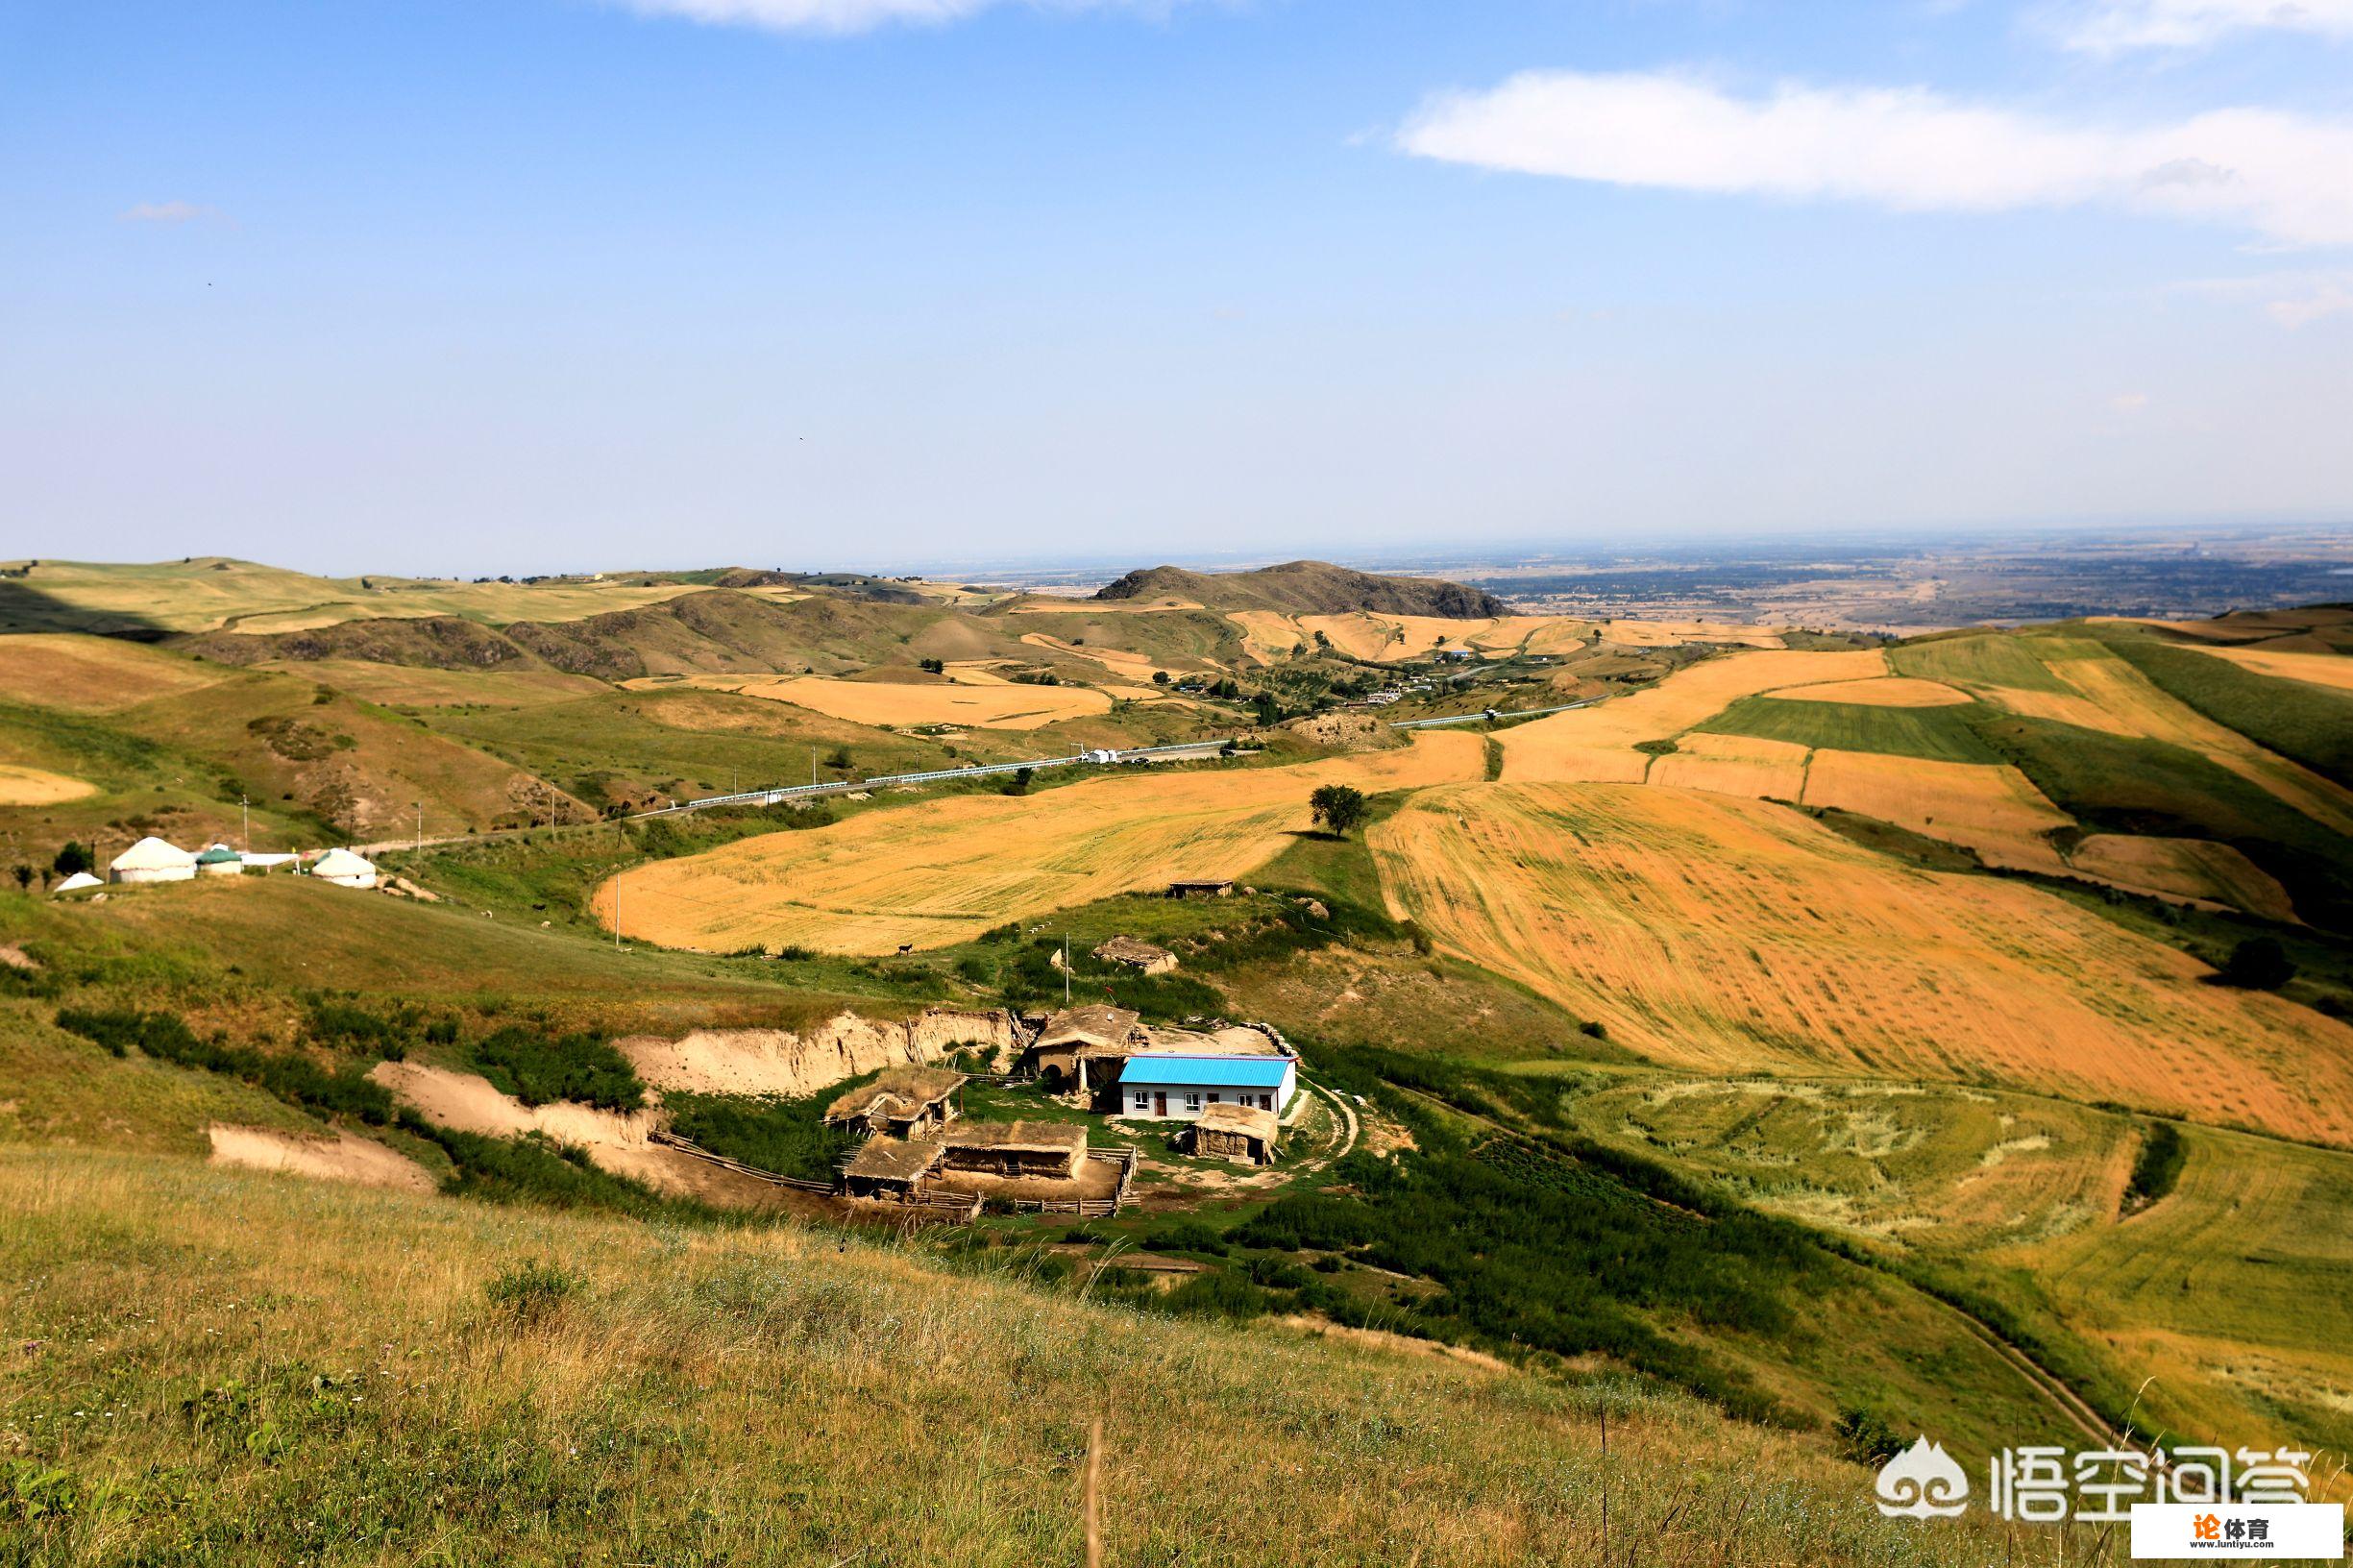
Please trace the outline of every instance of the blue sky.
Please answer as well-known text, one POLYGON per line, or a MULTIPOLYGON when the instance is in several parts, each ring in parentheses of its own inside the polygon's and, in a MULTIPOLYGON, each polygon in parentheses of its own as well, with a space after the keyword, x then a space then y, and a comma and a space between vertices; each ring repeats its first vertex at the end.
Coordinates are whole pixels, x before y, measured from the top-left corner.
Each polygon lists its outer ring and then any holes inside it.
POLYGON ((1758 531, 2353 517, 2353 0, 1949 0, 1867 5, 1223 0, 1035 5, 1019 0, 363 0, 269 5, 174 1, 0 10, 0 553, 137 559, 226 551, 321 570, 461 573, 732 562, 797 567, 1223 552, 1356 554, 1484 541, 1633 543, 1758 531))

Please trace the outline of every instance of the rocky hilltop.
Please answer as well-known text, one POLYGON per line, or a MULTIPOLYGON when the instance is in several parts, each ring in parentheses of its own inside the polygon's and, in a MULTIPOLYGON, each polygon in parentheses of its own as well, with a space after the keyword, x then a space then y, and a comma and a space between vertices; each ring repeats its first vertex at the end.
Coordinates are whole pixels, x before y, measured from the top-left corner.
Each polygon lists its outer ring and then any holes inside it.
POLYGON ((1098 600, 1185 600, 1216 610, 1265 610, 1295 614, 1342 614, 1355 611, 1460 619, 1490 618, 1509 613, 1504 601, 1481 590, 1444 580, 1370 574, 1323 562, 1303 560, 1251 571, 1205 574, 1166 565, 1128 573, 1094 595, 1098 600))

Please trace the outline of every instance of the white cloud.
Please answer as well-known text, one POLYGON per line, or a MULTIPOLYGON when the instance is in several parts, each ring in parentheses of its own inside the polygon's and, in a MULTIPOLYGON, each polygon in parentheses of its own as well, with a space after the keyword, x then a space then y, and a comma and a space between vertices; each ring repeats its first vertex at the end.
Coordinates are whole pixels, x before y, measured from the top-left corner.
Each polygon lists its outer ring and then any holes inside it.
POLYGON ((2145 410, 2150 403, 2149 394, 2140 391, 2129 391, 2115 395, 2110 401, 2113 408, 2119 413, 2133 414, 2145 410))
POLYGON ((2266 306, 2266 313, 2284 328, 2298 329, 2328 317, 2353 310, 2353 274, 2318 283, 2309 291, 2294 296, 2275 299, 2266 306))
POLYGON ((2353 269, 2275 272, 2230 278, 2198 280, 2172 285, 2165 292, 2258 303, 2265 315, 2283 328, 2296 330, 2339 314, 2353 312, 2353 269))
POLYGON ((2194 49, 2207 47, 2230 33, 2254 30, 2283 30, 2344 38, 2353 37, 2353 0, 2089 0, 2059 14, 2060 38, 2071 48, 2105 55, 2144 49, 2194 49))
MULTIPOLYGON (((748 26, 779 32, 851 34, 892 24, 938 24, 951 22, 1008 2, 1004 0, 620 0, 640 13, 680 16, 708 24, 748 26)), ((1139 0, 1027 0, 1031 4, 1045 4, 1066 9, 1091 9, 1100 5, 1137 5, 1139 0)))
POLYGON ((1425 102, 1399 132, 1399 146, 1413 155, 1493 169, 1692 192, 1857 201, 1905 210, 1992 211, 2040 207, 2103 206, 2234 226, 2286 245, 2353 245, 2353 124, 2255 109, 2222 109, 2166 125, 2120 127, 2058 120, 1996 105, 1962 103, 1923 88, 1823 88, 1784 84, 1763 98, 1739 98, 1695 77, 1667 73, 1528 72, 1484 92, 1440 94, 1425 102))
POLYGON ((166 225, 178 225, 218 215, 212 208, 184 201, 137 204, 119 214, 120 221, 166 225))

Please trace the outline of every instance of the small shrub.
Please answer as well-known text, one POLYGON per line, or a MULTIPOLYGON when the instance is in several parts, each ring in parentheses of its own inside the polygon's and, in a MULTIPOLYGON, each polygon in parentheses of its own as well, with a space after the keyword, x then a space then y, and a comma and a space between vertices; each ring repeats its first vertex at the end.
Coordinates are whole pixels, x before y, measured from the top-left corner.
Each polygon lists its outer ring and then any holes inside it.
POLYGON ((523 1325, 535 1325, 550 1320, 585 1286, 584 1279, 553 1263, 533 1260, 509 1266, 485 1286, 483 1293, 493 1308, 504 1312, 523 1325))
POLYGON ((2146 1208, 2172 1192, 2186 1164, 2187 1148, 2174 1125, 2163 1121, 2150 1124, 2140 1148, 2123 1195, 2123 1212, 2128 1215, 2146 1208))
POLYGON ((1905 1449, 1907 1445, 1889 1424, 1875 1412, 1854 1408, 1841 1409, 1834 1428, 1837 1445, 1843 1456, 1859 1464, 1876 1467, 1905 1449))
POLYGON ((1172 1314, 1240 1320, 1261 1316, 1269 1310, 1270 1302, 1262 1288, 1237 1273, 1223 1269, 1195 1275, 1164 1297, 1163 1309, 1172 1314))

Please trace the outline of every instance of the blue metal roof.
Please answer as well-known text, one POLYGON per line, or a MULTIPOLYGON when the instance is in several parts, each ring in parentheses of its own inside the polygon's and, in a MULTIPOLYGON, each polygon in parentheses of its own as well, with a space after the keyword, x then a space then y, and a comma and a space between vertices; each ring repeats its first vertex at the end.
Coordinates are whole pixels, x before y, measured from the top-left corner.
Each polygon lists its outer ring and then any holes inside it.
POLYGON ((1121 1086, 1141 1086, 1280 1089, 1294 1059, 1280 1057, 1248 1056, 1244 1057, 1150 1054, 1128 1058, 1120 1076, 1121 1086))

